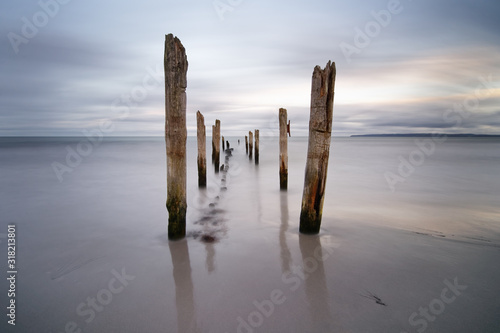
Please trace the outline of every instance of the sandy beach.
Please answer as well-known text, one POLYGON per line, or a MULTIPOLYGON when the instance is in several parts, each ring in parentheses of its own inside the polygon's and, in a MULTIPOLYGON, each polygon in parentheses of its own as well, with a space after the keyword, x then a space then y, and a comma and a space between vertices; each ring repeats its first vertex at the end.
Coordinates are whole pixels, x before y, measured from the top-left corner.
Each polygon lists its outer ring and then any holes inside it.
MULTIPOLYGON (((49 163, 63 151, 66 143, 27 144, 11 149, 2 148, 1 153, 10 158, 4 172, 13 183, 4 178, 10 193, 2 192, 3 229, 7 230, 7 224, 16 224, 19 262, 16 327, 1 323, 4 332, 398 332, 498 332, 500 328, 499 314, 500 246, 498 230, 483 220, 484 230, 477 221, 463 228, 464 220, 457 220, 456 228, 446 220, 455 215, 450 210, 413 200, 397 205, 422 183, 410 179, 393 201, 387 199, 392 193, 374 182, 384 182, 383 177, 372 179, 371 171, 362 172, 354 155, 349 154, 361 141, 344 139, 334 144, 321 233, 317 236, 300 235, 298 229, 303 173, 303 150, 306 140, 291 141, 292 151, 289 190, 280 192, 275 141, 263 141, 259 166, 248 160, 243 146, 238 146, 234 138, 232 157, 224 161, 228 169, 216 175, 210 170, 207 190, 197 189, 194 144, 188 140, 188 237, 182 241, 167 242, 163 142, 155 139, 114 141, 104 144, 61 183, 57 182, 49 163), (19 189, 14 186, 21 175, 26 175, 19 189), (413 205, 421 210, 408 210, 406 218, 403 212, 413 205), (427 218, 421 223, 414 222, 426 214, 427 218), (363 182, 364 187, 356 186, 356 179, 363 182), (384 200, 388 205, 381 207, 379 200, 384 200)), ((478 220, 482 213, 463 206, 455 208, 466 218, 475 214, 478 220)), ((384 163, 383 159, 373 159, 376 171, 378 163, 384 163)), ((384 155, 385 150, 380 148, 372 154, 384 155)), ((499 212, 490 206, 488 216, 499 212)), ((432 199, 431 195, 421 191, 419 195, 432 199)), ((8 289, 5 279, 0 286, 4 290, 8 289)))

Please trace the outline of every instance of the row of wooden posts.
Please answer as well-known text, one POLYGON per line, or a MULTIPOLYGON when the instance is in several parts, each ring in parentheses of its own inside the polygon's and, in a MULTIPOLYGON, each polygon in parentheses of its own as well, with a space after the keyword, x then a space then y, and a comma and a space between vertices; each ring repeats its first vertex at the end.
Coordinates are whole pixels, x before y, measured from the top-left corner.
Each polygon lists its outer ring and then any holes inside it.
MULTIPOLYGON (((287 110, 282 108, 279 110, 280 128, 280 189, 287 189, 288 167, 287 132, 290 137, 290 121, 286 125, 287 114, 287 110)), ((206 187, 206 170, 207 166, 206 159, 206 128, 203 114, 197 110, 197 141, 198 155, 197 159, 198 171, 198 185, 202 188, 206 187)), ((216 119, 215 125, 212 125, 212 162, 215 168, 215 173, 219 173, 220 165, 220 140, 221 142, 223 151, 230 148, 229 142, 225 140, 224 136, 220 136, 220 120, 216 119)), ((255 136, 250 130, 248 136, 245 136, 245 143, 246 153, 251 161, 254 158, 255 164, 259 164, 259 130, 255 128, 255 136), (255 151, 255 156, 252 155, 255 151)))
MULTIPOLYGON (((184 238, 186 233, 186 142, 187 138, 186 115, 186 95, 188 63, 184 47, 178 38, 169 33, 165 40, 164 66, 165 74, 165 106, 166 110, 165 133, 167 160, 167 197, 166 206, 169 214, 168 227, 168 239, 177 239, 184 238)), ((328 165, 333 115, 334 88, 336 73, 335 63, 329 61, 323 70, 318 65, 313 70, 312 81, 308 148, 301 211, 299 232, 307 234, 318 234, 320 230, 328 165)), ((290 123, 287 124, 287 110, 282 108, 279 112, 279 159, 280 189, 286 190, 288 185, 288 164, 287 135, 290 131, 290 123)), ((206 131, 203 114, 197 111, 198 164, 198 183, 200 187, 206 187, 206 131)), ((220 120, 217 119, 212 127, 212 160, 215 166, 215 173, 219 171, 221 139, 225 151, 225 140, 220 134, 220 120)), ((251 131, 245 138, 246 152, 251 160, 255 151, 255 163, 259 164, 259 130, 255 129, 255 136, 251 131)), ((228 150, 230 143, 226 141, 228 150)))

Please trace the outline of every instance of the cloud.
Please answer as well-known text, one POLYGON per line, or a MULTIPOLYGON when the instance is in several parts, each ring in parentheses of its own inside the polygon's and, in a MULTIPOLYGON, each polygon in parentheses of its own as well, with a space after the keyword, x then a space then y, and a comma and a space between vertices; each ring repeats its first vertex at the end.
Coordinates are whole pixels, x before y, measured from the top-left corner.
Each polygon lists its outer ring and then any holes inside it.
MULTIPOLYGON (((387 1, 356 0, 351 2, 313 1, 242 1, 220 19, 211 1, 167 1, 151 0, 143 3, 111 1, 105 3, 94 1, 68 3, 15 55, 6 37, 0 41, 0 135, 80 135, 83 129, 97 125, 103 119, 118 119, 114 135, 163 135, 164 88, 161 84, 147 91, 147 96, 130 106, 127 118, 119 118, 114 102, 125 98, 142 85, 149 68, 162 70, 164 34, 171 32, 180 37, 187 51, 189 64, 188 77, 188 127, 194 135, 194 113, 199 109, 211 123, 218 117, 230 135, 242 135, 259 127, 271 133, 279 107, 286 107, 296 134, 307 135, 311 77, 315 65, 324 66, 329 59, 338 63, 333 127, 335 135, 401 131, 463 131, 498 132, 497 112, 500 71, 496 60, 500 55, 500 23, 497 18, 500 4, 493 1, 444 0, 439 2, 401 1, 404 10, 398 14, 348 64, 338 45, 343 42, 353 43, 356 27, 363 29, 373 18, 372 12, 387 9, 387 1), (456 127, 442 120, 442 113, 454 103, 460 103, 473 94, 480 83, 479 78, 491 75, 494 94, 481 100, 479 110, 456 127)), ((39 9, 38 4, 19 0, 15 5, 2 4, 0 33, 5 37, 9 31, 20 33, 23 15, 29 18, 39 9)))

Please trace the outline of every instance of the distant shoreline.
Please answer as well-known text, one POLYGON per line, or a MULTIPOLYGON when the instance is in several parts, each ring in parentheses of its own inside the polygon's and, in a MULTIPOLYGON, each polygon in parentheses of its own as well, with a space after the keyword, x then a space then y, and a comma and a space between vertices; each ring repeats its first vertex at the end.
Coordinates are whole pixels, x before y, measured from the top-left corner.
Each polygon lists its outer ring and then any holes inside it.
POLYGON ((458 137, 500 137, 500 135, 477 134, 456 134, 434 133, 414 133, 412 134, 375 134, 353 135, 349 136, 352 137, 428 137, 437 136, 458 137))
MULTIPOLYGON (((332 135, 332 138, 380 137, 430 137, 434 136, 443 137, 441 136, 451 137, 478 138, 482 137, 491 138, 500 138, 500 135, 486 134, 456 134, 434 133, 415 133, 413 134, 373 134, 351 135, 332 135)), ((41 139, 39 140, 70 139, 72 140, 86 138, 85 136, 69 135, 63 136, 59 135, 59 136, 53 135, 55 136, 0 136, 0 140, 12 140, 21 139, 34 140, 41 139)), ((132 135, 127 136, 123 135, 110 135, 108 136, 104 136, 103 139, 134 139, 132 138, 141 139, 164 139, 164 135, 150 135, 148 136, 132 135)), ((230 135, 226 138, 243 138, 243 135, 230 135)), ((308 135, 298 135, 296 136, 292 136, 292 138, 308 138, 308 135)), ((266 138, 278 138, 278 136, 260 136, 266 138)), ((196 138, 196 135, 188 135, 188 138, 196 138)), ((207 137, 211 137, 211 135, 207 135, 207 137)))

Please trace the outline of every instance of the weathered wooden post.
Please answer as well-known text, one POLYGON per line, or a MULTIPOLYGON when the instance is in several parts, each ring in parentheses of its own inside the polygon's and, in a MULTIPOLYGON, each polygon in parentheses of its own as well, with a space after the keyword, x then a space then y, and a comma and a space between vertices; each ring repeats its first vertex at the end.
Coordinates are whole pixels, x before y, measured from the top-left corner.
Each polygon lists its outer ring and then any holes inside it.
POLYGON ((212 164, 216 163, 215 162, 215 146, 214 142, 215 138, 215 125, 212 125, 212 164))
POLYGON ((280 167, 279 171, 280 177, 280 190, 287 190, 288 176, 288 163, 287 140, 287 123, 286 125, 287 117, 287 110, 283 108, 280 108, 279 111, 279 151, 280 167))
POLYGON ((221 141, 222 139, 222 150, 224 153, 225 149, 225 140, 223 135, 221 141))
POLYGON ((257 129, 255 129, 255 164, 259 164, 259 130, 257 129))
POLYGON ((250 130, 249 132, 249 158, 251 161, 253 154, 253 134, 250 130))
POLYGON ((202 188, 206 187, 206 128, 204 122, 204 117, 199 110, 197 111, 197 136, 198 158, 198 185, 202 188))
POLYGON ((248 136, 245 136, 245 140, 246 152, 247 156, 248 154, 248 147, 249 149, 248 144, 248 136))
POLYGON ((186 229, 186 211, 187 207, 186 196, 186 142, 187 138, 186 117, 186 94, 187 80, 186 76, 188 67, 187 57, 183 46, 179 39, 171 34, 165 36, 164 68, 165 76, 165 106, 166 110, 165 133, 167 161, 167 196, 166 207, 169 213, 168 228, 168 239, 179 239, 185 237, 186 229))
POLYGON ((212 143, 212 158, 215 165, 215 173, 219 173, 220 159, 220 140, 221 142, 220 133, 220 120, 216 119, 215 124, 215 126, 213 126, 212 143))
POLYGON ((300 223, 299 232, 307 234, 317 234, 320 230, 328 166, 333 114, 334 89, 336 73, 335 63, 329 61, 324 70, 317 66, 314 69, 312 79, 311 104, 310 115, 308 149, 302 202, 300 218, 300 223))
POLYGON ((290 127, 290 121, 289 119, 287 126, 287 131, 289 138, 291 136, 290 127))

